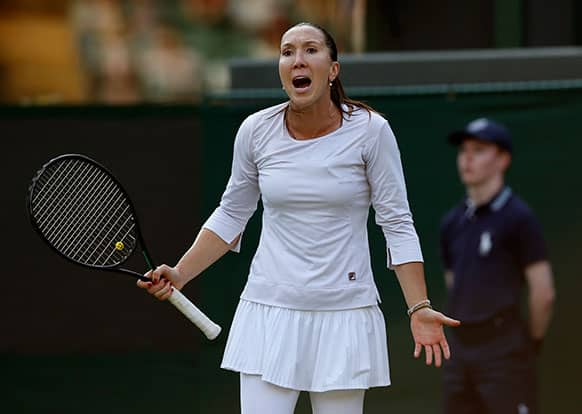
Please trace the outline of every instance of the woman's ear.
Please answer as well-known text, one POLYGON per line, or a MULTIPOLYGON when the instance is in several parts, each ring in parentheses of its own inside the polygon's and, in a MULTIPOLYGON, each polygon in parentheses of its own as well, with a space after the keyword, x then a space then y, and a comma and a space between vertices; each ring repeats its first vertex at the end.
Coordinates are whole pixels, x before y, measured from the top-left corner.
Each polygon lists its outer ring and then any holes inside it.
POLYGON ((339 62, 335 61, 337 62, 332 62, 332 64, 330 68, 330 71, 328 79, 329 79, 329 82, 333 82, 338 76, 340 71, 340 66, 339 62))

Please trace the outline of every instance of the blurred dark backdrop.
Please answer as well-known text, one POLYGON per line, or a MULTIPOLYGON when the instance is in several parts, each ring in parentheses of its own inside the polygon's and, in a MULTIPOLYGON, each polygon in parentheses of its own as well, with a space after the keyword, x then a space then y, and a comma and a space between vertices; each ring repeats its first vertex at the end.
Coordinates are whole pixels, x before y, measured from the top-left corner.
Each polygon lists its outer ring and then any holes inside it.
MULTIPOLYGON (((96 158, 116 174, 134 199, 149 247, 156 261, 173 264, 191 243, 202 222, 216 206, 229 174, 233 139, 238 125, 250 112, 280 101, 279 97, 259 99, 214 99, 197 106, 1 108, 0 129, 4 145, 2 218, 3 222, 2 255, 5 263, 4 294, 0 304, 0 366, 2 370, 1 398, 2 412, 135 412, 150 413, 169 408, 172 400, 181 411, 234 413, 238 408, 238 375, 218 369, 228 329, 259 236, 259 214, 250 221, 241 254, 229 254, 183 291, 225 329, 218 341, 210 342, 168 304, 159 303, 135 288, 132 278, 82 269, 54 255, 31 230, 25 211, 25 197, 30 179, 43 162, 63 152, 80 152, 96 158)), ((427 279, 431 298, 441 310, 446 300, 438 254, 438 224, 443 213, 464 196, 456 175, 454 149, 445 144, 446 133, 478 116, 489 116, 507 124, 515 136, 516 155, 508 177, 509 185, 532 205, 544 227, 556 276, 558 296, 556 314, 539 363, 542 405, 545 412, 575 412, 577 374, 582 367, 576 356, 579 334, 576 308, 581 285, 576 260, 582 253, 577 235, 582 231, 582 211, 578 192, 582 102, 580 89, 496 92, 401 94, 359 96, 383 113, 390 122, 399 140, 412 208, 425 255, 427 279)), ((366 402, 368 412, 440 413, 440 372, 414 360, 404 302, 394 274, 386 270, 383 236, 370 220, 370 232, 373 263, 387 321, 393 386, 369 391, 366 402)), ((307 413, 307 400, 302 397, 297 413, 307 413)))

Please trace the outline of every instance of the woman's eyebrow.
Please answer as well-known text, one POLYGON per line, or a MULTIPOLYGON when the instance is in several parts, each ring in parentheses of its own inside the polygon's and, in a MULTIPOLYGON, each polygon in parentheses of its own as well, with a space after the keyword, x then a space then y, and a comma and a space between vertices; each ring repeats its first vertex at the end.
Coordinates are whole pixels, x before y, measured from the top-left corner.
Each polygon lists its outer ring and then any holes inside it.
MULTIPOLYGON (((302 46, 311 45, 321 45, 322 43, 321 41, 313 40, 308 40, 301 43, 302 46)), ((281 48, 290 47, 294 47, 296 46, 292 43, 290 42, 286 42, 281 45, 281 48)))

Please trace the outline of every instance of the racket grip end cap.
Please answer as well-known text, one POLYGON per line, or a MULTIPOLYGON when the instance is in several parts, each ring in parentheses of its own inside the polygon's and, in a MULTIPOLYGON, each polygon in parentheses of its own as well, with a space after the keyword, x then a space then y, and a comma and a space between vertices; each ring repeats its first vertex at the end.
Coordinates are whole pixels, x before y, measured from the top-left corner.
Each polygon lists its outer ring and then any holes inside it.
POLYGON ((217 338, 220 334, 222 330, 222 328, 218 325, 214 324, 216 325, 207 333, 205 332, 206 335, 209 340, 213 340, 217 338))

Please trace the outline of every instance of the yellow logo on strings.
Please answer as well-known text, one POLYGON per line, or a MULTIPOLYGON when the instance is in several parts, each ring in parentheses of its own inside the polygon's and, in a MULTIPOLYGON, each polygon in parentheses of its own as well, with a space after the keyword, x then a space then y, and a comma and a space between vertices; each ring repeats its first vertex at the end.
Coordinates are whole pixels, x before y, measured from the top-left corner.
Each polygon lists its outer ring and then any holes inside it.
POLYGON ((115 246, 116 250, 123 250, 124 248, 124 243, 120 241, 119 241, 115 243, 115 246))

